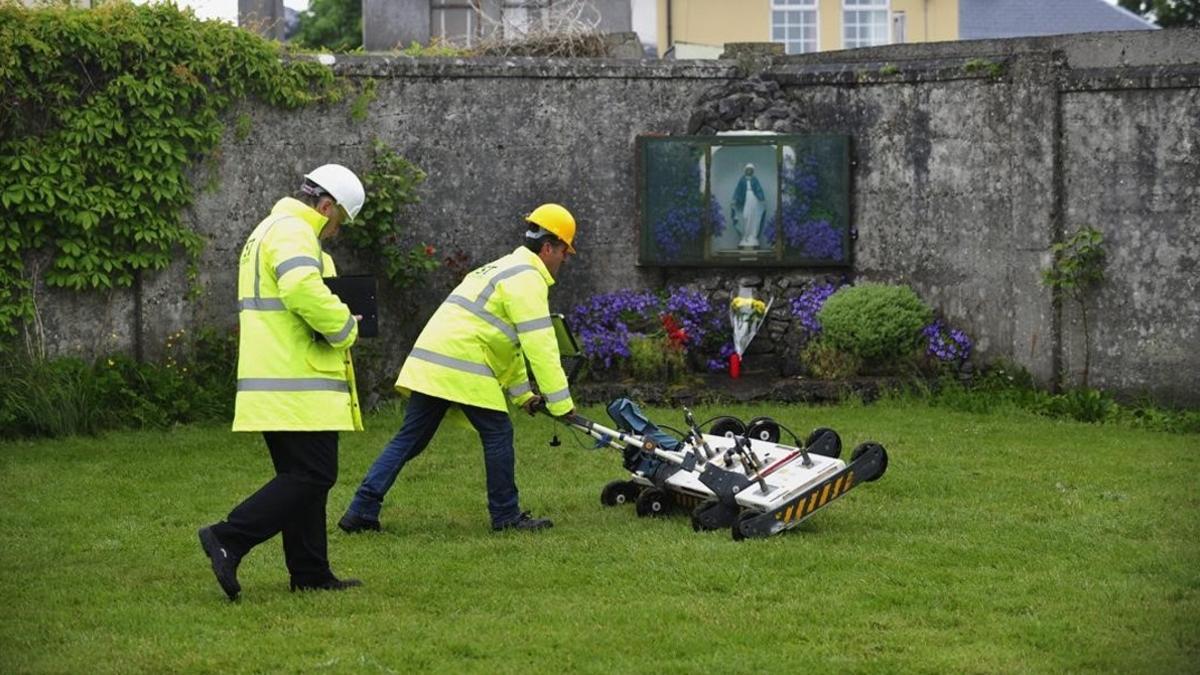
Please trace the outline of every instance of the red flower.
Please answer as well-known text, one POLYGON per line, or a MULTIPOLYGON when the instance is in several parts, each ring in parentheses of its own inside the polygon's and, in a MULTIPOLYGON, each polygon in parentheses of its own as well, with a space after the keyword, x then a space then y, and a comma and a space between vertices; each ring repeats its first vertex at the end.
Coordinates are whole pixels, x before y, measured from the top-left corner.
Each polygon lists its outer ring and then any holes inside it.
POLYGON ((431 245, 425 245, 424 251, 426 255, 432 257, 436 253, 436 249, 431 245))
POLYGON ((686 343, 688 337, 685 331, 679 325, 672 315, 668 314, 662 316, 661 320, 669 340, 677 347, 683 347, 686 343))

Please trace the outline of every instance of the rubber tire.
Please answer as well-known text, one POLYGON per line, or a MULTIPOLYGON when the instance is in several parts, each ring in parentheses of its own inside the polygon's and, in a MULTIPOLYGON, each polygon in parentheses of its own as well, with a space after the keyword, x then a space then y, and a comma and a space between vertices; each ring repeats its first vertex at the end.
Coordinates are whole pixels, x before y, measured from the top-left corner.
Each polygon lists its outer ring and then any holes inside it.
POLYGON ((659 517, 667 515, 671 506, 671 501, 669 495, 661 489, 655 487, 651 487, 642 491, 635 501, 636 512, 639 517, 659 517))
POLYGON ((746 427, 741 421, 734 417, 727 416, 715 419, 709 428, 707 433, 711 435, 728 437, 745 435, 746 427))
POLYGON ((639 492, 638 486, 630 481, 622 480, 613 481, 605 485, 600 494, 600 500, 602 505, 611 507, 629 503, 635 500, 639 492))
POLYGON ((877 447, 882 453, 882 459, 879 471, 871 477, 862 478, 866 482, 872 482, 877 480, 883 476, 887 469, 888 465, 888 456, 885 449, 880 444, 872 442, 867 442, 857 446, 851 454, 851 464, 860 457, 872 447, 877 447))
POLYGON ((702 503, 694 508, 691 514, 691 523, 693 531, 698 532, 704 532, 711 531, 715 528, 706 527, 701 524, 698 515, 702 511, 713 505, 715 503, 710 501, 702 503))
POLYGON ((751 420, 747 426, 746 432, 746 436, 753 440, 771 443, 778 443, 781 433, 780 425, 770 417, 759 417, 751 420))
POLYGON ((761 514, 757 512, 749 510, 744 510, 737 518, 731 527, 731 534, 733 541, 740 542, 747 538, 741 531, 740 527, 743 522, 761 514))
POLYGON ((836 452, 832 454, 816 453, 836 459, 840 457, 843 448, 840 436, 832 429, 824 427, 820 427, 813 430, 809 435, 805 441, 806 448, 812 445, 820 436, 826 432, 832 432, 837 439, 836 448, 836 452))

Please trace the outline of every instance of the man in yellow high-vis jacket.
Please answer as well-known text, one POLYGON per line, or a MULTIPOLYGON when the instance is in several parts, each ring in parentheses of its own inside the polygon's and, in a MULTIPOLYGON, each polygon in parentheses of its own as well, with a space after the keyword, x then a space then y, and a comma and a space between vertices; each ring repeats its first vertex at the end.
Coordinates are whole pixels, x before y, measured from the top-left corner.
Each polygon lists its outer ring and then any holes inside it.
POLYGON ((320 241, 335 236, 343 223, 355 219, 365 200, 365 190, 355 174, 343 166, 327 163, 307 175, 298 195, 277 201, 270 215, 255 228, 241 251, 238 284, 240 334, 234 431, 262 432, 277 475, 231 511, 225 520, 199 530, 199 538, 220 586, 232 601, 240 592, 236 568, 251 548, 281 533, 292 590, 342 590, 361 584, 355 579, 338 579, 331 571, 327 554, 326 515, 327 494, 337 478, 338 432, 363 430, 349 349, 358 336, 357 318, 323 283, 323 277, 336 276, 332 258, 323 252, 320 241))
POLYGON ((548 291, 565 260, 574 254, 575 220, 560 204, 543 204, 528 215, 524 244, 508 255, 472 271, 444 301, 421 332, 397 379, 397 389, 410 395, 402 427, 373 463, 339 525, 345 532, 380 530, 379 515, 384 497, 404 465, 425 449, 450 406, 458 406, 479 433, 484 451, 489 511, 492 529, 536 530, 553 526, 549 519, 535 518, 520 510, 514 472, 513 428, 508 415, 508 402, 532 414, 543 402, 551 414, 564 415, 574 410, 548 309, 548 291), (533 393, 526 369, 526 359, 540 389, 540 396, 533 393))

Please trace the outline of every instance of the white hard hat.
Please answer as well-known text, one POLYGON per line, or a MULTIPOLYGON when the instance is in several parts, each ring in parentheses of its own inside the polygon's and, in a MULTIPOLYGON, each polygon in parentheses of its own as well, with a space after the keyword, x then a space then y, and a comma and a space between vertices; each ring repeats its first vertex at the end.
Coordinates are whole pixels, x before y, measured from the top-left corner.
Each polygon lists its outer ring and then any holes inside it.
POLYGON ((318 186, 330 195, 347 213, 348 221, 352 222, 360 211, 365 201, 365 191, 361 182, 354 172, 339 164, 325 164, 306 174, 305 178, 318 186))

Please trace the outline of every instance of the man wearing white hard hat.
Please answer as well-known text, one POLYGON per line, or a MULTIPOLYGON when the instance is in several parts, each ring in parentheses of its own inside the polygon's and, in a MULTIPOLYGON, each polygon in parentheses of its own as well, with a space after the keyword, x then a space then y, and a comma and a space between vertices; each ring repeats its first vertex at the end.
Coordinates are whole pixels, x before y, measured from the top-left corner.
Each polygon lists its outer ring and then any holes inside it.
POLYGON ((349 349, 358 336, 357 318, 326 286, 322 277, 337 276, 332 258, 322 250, 321 241, 335 236, 342 224, 354 221, 366 199, 362 183, 351 170, 336 164, 326 164, 308 173, 297 195, 278 200, 269 216, 254 229, 241 251, 238 281, 239 324, 240 332, 234 431, 262 432, 276 475, 218 523, 199 529, 200 542, 220 586, 232 601, 241 593, 236 568, 253 547, 281 533, 292 590, 341 590, 362 584, 355 579, 338 579, 331 570, 327 556, 326 499, 337 478, 338 432, 363 430, 349 349))

